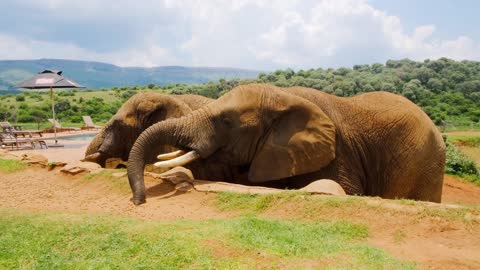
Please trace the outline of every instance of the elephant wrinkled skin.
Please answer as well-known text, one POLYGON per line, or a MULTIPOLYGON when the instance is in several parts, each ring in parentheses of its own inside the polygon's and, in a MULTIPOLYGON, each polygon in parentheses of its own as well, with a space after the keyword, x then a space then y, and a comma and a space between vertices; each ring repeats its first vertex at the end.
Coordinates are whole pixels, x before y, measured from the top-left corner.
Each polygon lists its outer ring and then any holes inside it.
POLYGON ((128 175, 135 205, 145 203, 145 190, 143 172, 146 156, 151 156, 155 145, 172 145, 202 160, 215 159, 229 165, 243 167, 248 177, 248 182, 256 184, 270 182, 283 183, 286 188, 301 188, 318 179, 331 179, 340 184, 347 194, 378 196, 385 198, 404 198, 440 202, 442 189, 445 158, 445 145, 439 132, 425 113, 417 106, 405 98, 388 92, 373 92, 347 98, 333 96, 317 90, 300 87, 281 88, 265 84, 250 84, 237 87, 215 101, 181 118, 162 121, 148 128, 139 136, 129 155, 128 175))

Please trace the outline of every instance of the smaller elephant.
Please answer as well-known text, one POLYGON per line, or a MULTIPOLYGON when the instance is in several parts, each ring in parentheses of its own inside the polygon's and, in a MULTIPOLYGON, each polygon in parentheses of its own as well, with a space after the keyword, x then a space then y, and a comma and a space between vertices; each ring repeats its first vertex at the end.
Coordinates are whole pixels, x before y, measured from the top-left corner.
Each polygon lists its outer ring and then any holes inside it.
MULTIPOLYGON (((141 92, 136 94, 124 103, 118 111, 98 134, 96 135, 87 148, 84 160, 97 163, 103 167, 105 167, 107 159, 112 158, 118 158, 127 161, 130 150, 138 136, 147 128, 153 124, 167 119, 181 117, 213 101, 212 99, 196 95, 171 95, 152 92, 141 92)), ((157 145, 156 148, 159 152, 168 152, 173 150, 174 148, 164 145, 157 145)), ((150 161, 154 161, 153 155, 150 161)))

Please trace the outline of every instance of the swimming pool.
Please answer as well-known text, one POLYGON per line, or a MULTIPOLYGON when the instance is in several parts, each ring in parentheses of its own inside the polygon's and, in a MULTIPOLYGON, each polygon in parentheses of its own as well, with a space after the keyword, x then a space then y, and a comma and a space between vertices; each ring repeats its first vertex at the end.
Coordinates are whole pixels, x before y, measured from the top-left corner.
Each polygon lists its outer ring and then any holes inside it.
POLYGON ((86 141, 90 141, 95 137, 97 133, 90 133, 88 134, 77 134, 61 136, 57 136, 58 139, 65 140, 69 140, 86 141))

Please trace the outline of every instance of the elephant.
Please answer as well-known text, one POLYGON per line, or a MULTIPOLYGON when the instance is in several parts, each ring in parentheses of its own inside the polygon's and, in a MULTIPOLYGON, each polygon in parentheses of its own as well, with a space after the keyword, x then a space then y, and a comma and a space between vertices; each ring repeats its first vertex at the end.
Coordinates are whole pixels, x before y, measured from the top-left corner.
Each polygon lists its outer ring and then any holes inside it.
MULTIPOLYGON (((126 101, 118 111, 98 134, 94 138, 88 146, 86 150, 84 160, 97 163, 105 168, 107 158, 118 158, 127 161, 130 150, 138 136, 147 128, 155 123, 166 119, 178 117, 185 115, 213 101, 213 99, 196 95, 171 95, 152 92, 141 92, 136 94, 126 101)), ((174 149, 169 146, 162 146, 156 145, 156 151, 164 152, 174 149)), ((153 162, 155 157, 149 159, 153 162)))
POLYGON ((167 120, 154 124, 143 132, 134 144, 129 155, 127 168, 129 181, 133 195, 133 203, 138 205, 146 202, 143 170, 146 156, 151 154, 156 145, 171 145, 188 152, 184 155, 170 160, 154 163, 158 167, 183 165, 191 161, 215 158, 227 164, 244 168, 249 183, 260 185, 270 182, 282 183, 287 188, 301 188, 318 179, 330 179, 338 183, 347 194, 371 196, 394 199, 403 198, 436 202, 441 202, 445 156, 445 144, 440 133, 427 115, 416 105, 404 97, 383 91, 365 93, 352 97, 338 97, 313 89, 301 87, 282 88, 267 84, 249 84, 239 86, 207 105, 180 118, 167 120))

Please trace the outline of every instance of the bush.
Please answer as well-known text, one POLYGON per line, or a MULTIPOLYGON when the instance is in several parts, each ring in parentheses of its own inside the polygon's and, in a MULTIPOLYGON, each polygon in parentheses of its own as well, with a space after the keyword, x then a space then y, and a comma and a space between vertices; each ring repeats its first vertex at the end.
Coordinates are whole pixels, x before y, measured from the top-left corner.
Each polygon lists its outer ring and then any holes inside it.
POLYGON ((466 175, 474 175, 480 177, 479 170, 474 161, 470 159, 464 154, 457 149, 453 143, 447 142, 446 155, 446 164, 445 171, 450 174, 463 176, 466 175))
POLYGON ((22 95, 17 95, 15 98, 16 101, 21 102, 25 101, 25 97, 22 93, 22 95))

